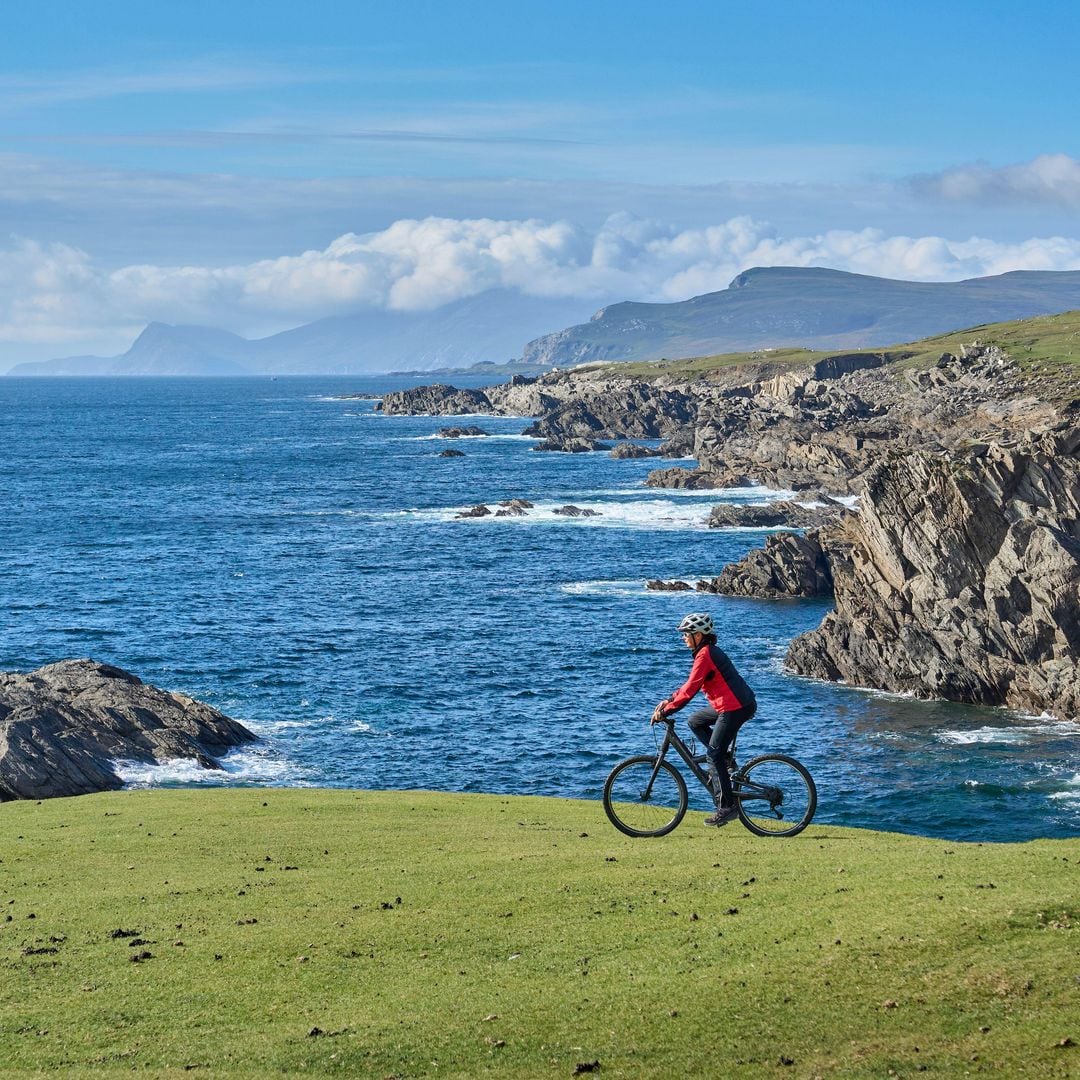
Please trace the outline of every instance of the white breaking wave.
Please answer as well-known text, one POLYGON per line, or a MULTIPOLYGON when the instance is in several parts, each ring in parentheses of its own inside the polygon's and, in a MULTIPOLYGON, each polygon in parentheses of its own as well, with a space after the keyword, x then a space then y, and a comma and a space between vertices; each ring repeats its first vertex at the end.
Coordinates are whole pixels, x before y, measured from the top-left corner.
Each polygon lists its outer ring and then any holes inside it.
POLYGON ((114 770, 127 787, 139 789, 165 786, 201 784, 216 785, 239 782, 257 785, 284 786, 307 786, 307 769, 277 756, 263 748, 244 747, 232 750, 219 760, 222 770, 205 769, 191 759, 175 759, 158 765, 120 759, 112 763, 114 770))
POLYGON ((650 497, 660 500, 672 498, 679 499, 710 499, 710 506, 719 503, 744 503, 748 505, 768 505, 774 502, 791 499, 795 492, 768 488, 763 486, 711 489, 654 488, 643 485, 631 488, 599 489, 577 493, 577 498, 595 498, 632 496, 637 498, 650 497))
POLYGON ((426 413, 418 412, 401 414, 378 411, 371 414, 387 420, 402 420, 423 418, 428 419, 438 419, 448 426, 453 422, 468 419, 487 419, 528 421, 538 419, 538 417, 514 414, 477 412, 469 413, 426 413))
POLYGON ((579 498, 571 502, 544 501, 534 503, 534 507, 521 516, 495 516, 500 508, 497 503, 486 503, 493 514, 477 518, 461 518, 457 516, 470 507, 457 507, 409 512, 417 521, 455 522, 463 525, 550 526, 578 526, 594 528, 623 528, 647 530, 704 530, 712 503, 690 502, 658 499, 612 502, 598 502, 594 500, 583 500, 579 498), (594 516, 573 517, 554 513, 568 504, 594 512, 594 516))
MULTIPOLYGON (((644 578, 635 580, 594 580, 564 583, 558 587, 561 592, 572 595, 596 595, 624 597, 646 595, 666 595, 662 590, 647 590, 644 578)), ((698 578, 686 582, 692 585, 698 578)))
POLYGON ((957 745, 968 745, 993 743, 1004 744, 1018 744, 1027 742, 1035 735, 1054 735, 1062 737, 1075 733, 1079 725, 1061 722, 1048 724, 1028 725, 1017 725, 1006 727, 984 726, 976 729, 964 730, 947 730, 939 732, 937 736, 939 741, 957 745))
POLYGON ((1070 779, 1066 781, 1066 789, 1052 793, 1049 797, 1054 800, 1080 804, 1080 773, 1078 773, 1070 779))
POLYGON ((535 442, 540 440, 536 437, 517 433, 488 433, 481 435, 465 434, 457 436, 447 436, 437 433, 418 436, 409 436, 389 441, 401 441, 405 442, 418 441, 436 441, 452 443, 465 440, 520 441, 535 442))

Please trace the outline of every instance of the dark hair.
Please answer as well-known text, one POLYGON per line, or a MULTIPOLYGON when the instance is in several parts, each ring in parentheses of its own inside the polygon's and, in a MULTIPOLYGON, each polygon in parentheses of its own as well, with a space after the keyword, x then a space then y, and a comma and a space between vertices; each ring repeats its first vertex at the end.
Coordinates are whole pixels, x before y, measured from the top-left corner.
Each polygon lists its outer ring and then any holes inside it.
POLYGON ((716 645, 717 643, 717 637, 715 633, 711 633, 703 635, 704 643, 709 646, 716 645))

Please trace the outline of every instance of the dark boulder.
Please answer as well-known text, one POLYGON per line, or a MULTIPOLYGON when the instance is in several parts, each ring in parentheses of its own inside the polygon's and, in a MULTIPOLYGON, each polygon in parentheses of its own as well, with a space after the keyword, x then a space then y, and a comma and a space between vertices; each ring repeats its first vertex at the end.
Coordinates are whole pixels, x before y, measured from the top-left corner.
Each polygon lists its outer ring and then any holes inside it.
POLYGON ((528 500, 517 498, 502 501, 498 504, 500 508, 495 513, 495 517, 518 516, 525 516, 529 510, 534 508, 534 504, 528 500))
POLYGON ((587 508, 578 507, 572 504, 567 504, 560 508, 554 510, 553 513, 557 515, 579 518, 586 518, 600 516, 600 512, 587 508))
POLYGON ((0 801, 77 795, 122 788, 123 783, 115 771, 115 762, 122 760, 151 764, 177 759, 192 759, 208 770, 221 768, 213 757, 258 738, 249 730, 210 706, 179 693, 162 690, 121 669, 87 659, 58 662, 29 673, 0 673, 0 801))
POLYGON ((467 426, 453 426, 441 428, 438 433, 440 437, 452 439, 467 437, 480 437, 487 436, 488 432, 475 425, 467 426))

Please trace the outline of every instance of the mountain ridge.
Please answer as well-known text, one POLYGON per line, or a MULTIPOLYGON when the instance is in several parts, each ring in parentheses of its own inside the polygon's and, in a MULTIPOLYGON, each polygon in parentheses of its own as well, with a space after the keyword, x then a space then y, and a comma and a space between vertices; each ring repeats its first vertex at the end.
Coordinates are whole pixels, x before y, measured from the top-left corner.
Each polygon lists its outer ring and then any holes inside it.
POLYGON ((213 327, 150 323, 124 355, 106 358, 83 356, 16 365, 8 375, 365 375, 401 371, 460 372, 481 362, 501 365, 514 358, 523 370, 543 370, 589 362, 676 359, 764 348, 862 349, 884 347, 962 328, 1080 308, 1080 271, 1019 271, 956 282, 911 282, 821 267, 752 267, 738 274, 726 289, 671 303, 622 301, 599 308, 588 321, 566 324, 568 318, 579 318, 591 305, 585 300, 532 297, 507 289, 489 290, 427 312, 368 311, 332 316, 253 341, 213 327), (542 332, 562 322, 562 330, 542 332))
POLYGON ((911 282, 814 267, 754 267, 737 275, 727 289, 668 304, 626 301, 600 309, 589 321, 528 342, 521 359, 537 366, 566 366, 595 361, 673 359, 761 348, 796 347, 833 349, 882 347, 965 327, 1080 308, 1080 271, 1021 271, 954 282, 911 282))
POLYGON ((144 375, 148 376, 378 374, 398 369, 440 368, 489 361, 501 364, 517 356, 526 337, 585 315, 594 305, 579 299, 531 297, 509 290, 490 290, 426 312, 366 311, 324 318, 259 339, 250 339, 213 327, 155 322, 148 324, 125 353, 112 357, 80 356, 17 364, 6 373, 15 376, 144 375))

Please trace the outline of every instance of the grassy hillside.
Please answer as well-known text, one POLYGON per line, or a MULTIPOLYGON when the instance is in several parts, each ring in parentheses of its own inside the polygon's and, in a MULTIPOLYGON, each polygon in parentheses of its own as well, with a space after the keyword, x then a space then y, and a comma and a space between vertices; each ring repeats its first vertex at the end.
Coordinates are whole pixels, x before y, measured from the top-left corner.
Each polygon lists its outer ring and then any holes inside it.
POLYGON ((845 350, 841 353, 803 349, 776 349, 697 357, 691 359, 630 362, 596 365, 595 370, 647 379, 668 376, 704 378, 739 367, 774 370, 813 364, 834 355, 883 354, 893 363, 924 367, 935 363, 943 352, 958 352, 961 346, 975 343, 999 345, 1017 361, 1025 372, 1070 382, 1080 377, 1080 310, 1060 314, 975 326, 883 349, 845 350))
POLYGON ((886 279, 815 267, 758 267, 742 272, 726 289, 674 303, 625 302, 606 307, 589 321, 528 343, 523 357, 565 365, 584 360, 640 360, 789 345, 835 350, 885 347, 893 342, 918 339, 956 327, 1031 317, 1080 307, 1080 271, 1021 271, 957 282, 917 282, 886 279))
POLYGON ((710 831, 694 818, 662 841, 632 841, 611 829, 596 802, 425 793, 237 789, 122 793, 0 806, 0 1070, 1 1074, 265 1076, 283 1072, 356 1077, 569 1077, 598 1062, 604 1077, 965 1075, 1074 1076, 1080 1071, 1080 840, 982 846, 818 826, 789 841, 756 839, 736 824, 710 831))

